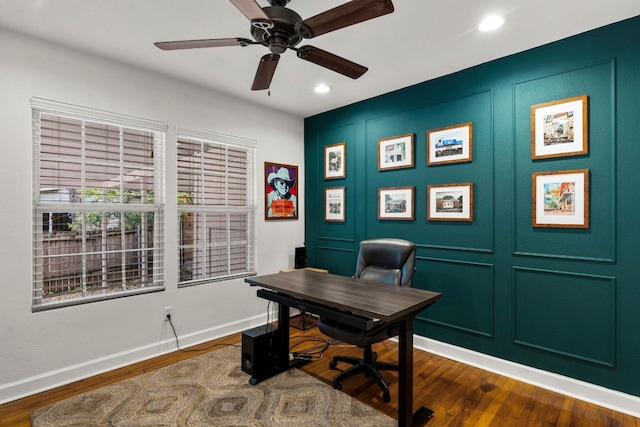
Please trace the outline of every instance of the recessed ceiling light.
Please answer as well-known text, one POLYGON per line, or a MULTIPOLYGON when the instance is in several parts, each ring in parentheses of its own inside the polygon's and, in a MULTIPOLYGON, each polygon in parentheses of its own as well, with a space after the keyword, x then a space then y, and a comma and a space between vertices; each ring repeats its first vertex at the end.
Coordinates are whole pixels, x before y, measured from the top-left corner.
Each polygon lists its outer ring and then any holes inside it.
POLYGON ((494 30, 500 27, 504 24, 504 19, 499 16, 493 15, 487 17, 482 21, 478 27, 479 30, 485 32, 494 30))
POLYGON ((326 93, 330 91, 331 91, 332 88, 329 86, 325 84, 318 84, 314 89, 315 92, 318 93, 326 93))

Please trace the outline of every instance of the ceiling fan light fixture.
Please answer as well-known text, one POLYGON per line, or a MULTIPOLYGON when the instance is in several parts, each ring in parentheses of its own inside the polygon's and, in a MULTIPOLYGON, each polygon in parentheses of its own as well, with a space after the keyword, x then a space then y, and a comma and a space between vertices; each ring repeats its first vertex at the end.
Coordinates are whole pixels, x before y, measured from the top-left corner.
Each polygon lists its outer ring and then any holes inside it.
POLYGON ((326 84, 319 84, 315 86, 314 91, 319 94, 321 94, 329 92, 332 90, 332 87, 326 84))
POLYGON ((496 15, 492 15, 487 17, 480 23, 478 27, 479 31, 486 32, 492 31, 497 29, 501 27, 504 23, 504 18, 496 15))

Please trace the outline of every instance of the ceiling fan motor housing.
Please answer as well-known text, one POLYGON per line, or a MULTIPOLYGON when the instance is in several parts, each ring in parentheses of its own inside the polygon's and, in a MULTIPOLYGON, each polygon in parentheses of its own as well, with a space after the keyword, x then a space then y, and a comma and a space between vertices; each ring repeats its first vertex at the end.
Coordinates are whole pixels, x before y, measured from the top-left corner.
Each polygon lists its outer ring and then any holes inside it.
POLYGON ((268 0, 269 3, 273 6, 286 6, 289 2, 291 0, 268 0))
MULTIPOLYGON (((271 53, 278 54, 285 52, 287 48, 296 46, 303 38, 296 29, 296 24, 300 23, 303 19, 293 10, 277 5, 261 8, 269 18, 269 21, 255 20, 251 20, 251 34, 255 41, 268 47, 271 53)), ((277 1, 275 0, 270 3, 287 3, 287 0, 277 1)))

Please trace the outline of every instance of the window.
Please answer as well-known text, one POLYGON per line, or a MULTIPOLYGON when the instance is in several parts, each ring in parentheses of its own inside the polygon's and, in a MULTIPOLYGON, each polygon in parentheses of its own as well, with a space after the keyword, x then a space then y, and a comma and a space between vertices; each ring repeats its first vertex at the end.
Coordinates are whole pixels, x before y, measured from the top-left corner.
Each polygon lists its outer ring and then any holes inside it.
POLYGON ((34 311, 160 290, 164 289, 163 268, 164 238, 163 234, 164 182, 164 152, 165 124, 38 99, 32 99, 34 164, 34 272, 33 307, 34 311))
POLYGON ((179 287, 255 274, 254 238, 255 198, 255 142, 233 137, 178 129, 177 161, 179 232, 179 266, 180 270, 179 287))

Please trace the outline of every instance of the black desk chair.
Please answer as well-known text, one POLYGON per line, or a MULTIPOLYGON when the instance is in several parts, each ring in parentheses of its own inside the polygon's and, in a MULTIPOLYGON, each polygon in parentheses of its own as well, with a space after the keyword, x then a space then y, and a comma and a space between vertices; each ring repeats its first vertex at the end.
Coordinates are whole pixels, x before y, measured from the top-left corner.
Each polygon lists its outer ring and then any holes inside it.
MULTIPOLYGON (((343 380, 359 373, 364 373, 367 377, 372 376, 383 391, 383 401, 390 402, 389 388, 378 370, 398 370, 398 365, 377 361, 377 355, 372 349, 372 344, 377 343, 398 335, 399 331, 399 325, 380 321, 370 332, 360 329, 326 318, 320 318, 319 323, 319 328, 321 332, 328 336, 343 342, 357 346, 364 349, 364 355, 363 359, 345 356, 335 356, 329 365, 331 369, 335 369, 339 361, 355 365, 333 378, 333 387, 339 390, 343 380)), ((384 238, 362 241, 360 245, 360 250, 354 277, 365 280, 400 286, 411 286, 415 265, 416 245, 406 240, 384 238)))

